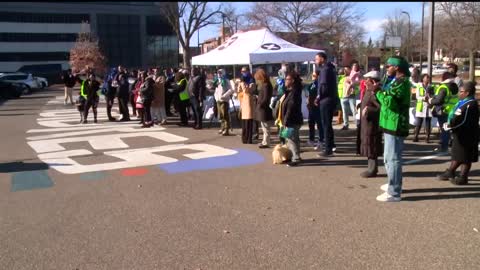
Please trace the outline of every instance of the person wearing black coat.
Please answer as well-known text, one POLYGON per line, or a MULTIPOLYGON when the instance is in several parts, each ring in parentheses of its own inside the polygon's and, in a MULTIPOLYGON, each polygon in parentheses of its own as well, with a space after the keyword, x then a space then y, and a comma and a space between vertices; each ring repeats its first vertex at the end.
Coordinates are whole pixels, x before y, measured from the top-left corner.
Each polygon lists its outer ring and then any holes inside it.
POLYGON ((98 91, 100 87, 100 83, 96 80, 96 78, 95 74, 91 73, 89 74, 88 75, 88 79, 81 84, 84 85, 83 93, 86 95, 86 100, 84 109, 83 114, 83 119, 82 123, 85 124, 87 123, 87 120, 89 109, 92 108, 94 116, 94 123, 97 123, 97 108, 99 101, 99 97, 97 91, 98 91))
POLYGON ((468 183, 468 176, 473 162, 478 162, 479 124, 479 112, 478 103, 475 97, 475 82, 469 81, 463 84, 458 94, 459 101, 451 112, 448 117, 448 122, 444 124, 444 129, 448 131, 451 130, 453 137, 450 167, 442 174, 438 176, 438 180, 449 180, 456 185, 464 185, 468 183), (455 176, 455 172, 461 165, 462 169, 458 177, 455 176))
POLYGON ((190 98, 190 102, 194 116, 194 124, 193 129, 202 129, 203 125, 202 121, 203 117, 203 102, 205 98, 206 86, 206 81, 200 72, 199 68, 194 68, 192 72, 192 77, 188 85, 188 90, 190 98))
POLYGON ((130 121, 128 105, 129 101, 129 84, 128 79, 126 75, 122 73, 118 78, 118 87, 117 96, 120 108, 120 112, 122 115, 122 119, 121 117, 120 121, 130 121))
POLYGON ((147 76, 147 72, 143 71, 142 74, 144 81, 140 87, 140 96, 141 96, 143 100, 144 114, 144 119, 143 123, 142 128, 148 128, 154 125, 151 116, 151 106, 153 99, 153 91, 154 83, 155 83, 152 77, 151 76, 147 76))
POLYGON ((273 115, 272 110, 269 105, 273 94, 273 87, 264 69, 258 69, 254 75, 255 81, 253 81, 246 79, 250 88, 255 82, 256 89, 255 93, 258 93, 258 97, 256 106, 255 111, 255 120, 259 122, 261 126, 263 133, 263 137, 262 142, 259 146, 259 148, 266 148, 270 147, 270 127, 272 124, 273 119, 273 115))
POLYGON ((319 105, 322 124, 324 132, 325 148, 321 156, 325 157, 333 155, 334 141, 334 135, 332 123, 333 115, 336 109, 338 99, 338 90, 335 66, 331 63, 327 61, 327 56, 324 52, 320 52, 315 57, 315 61, 319 68, 318 67, 317 73, 319 73, 318 82, 318 93, 314 104, 319 105))
POLYGON ((281 104, 281 123, 282 127, 281 136, 285 138, 288 146, 292 153, 292 159, 288 166, 290 167, 297 166, 300 160, 300 143, 299 132, 303 123, 302 106, 302 93, 303 87, 299 75, 294 72, 289 72, 285 78, 285 97, 281 104))

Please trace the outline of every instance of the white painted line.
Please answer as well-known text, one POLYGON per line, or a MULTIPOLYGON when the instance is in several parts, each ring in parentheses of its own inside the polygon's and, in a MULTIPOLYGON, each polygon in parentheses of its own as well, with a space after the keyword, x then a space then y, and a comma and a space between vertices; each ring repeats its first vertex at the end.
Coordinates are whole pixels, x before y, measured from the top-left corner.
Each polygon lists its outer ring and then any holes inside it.
POLYGON ((421 162, 427 160, 433 159, 440 156, 445 156, 449 154, 447 153, 439 153, 434 155, 421 157, 417 159, 412 160, 402 163, 405 165, 413 164, 421 162))

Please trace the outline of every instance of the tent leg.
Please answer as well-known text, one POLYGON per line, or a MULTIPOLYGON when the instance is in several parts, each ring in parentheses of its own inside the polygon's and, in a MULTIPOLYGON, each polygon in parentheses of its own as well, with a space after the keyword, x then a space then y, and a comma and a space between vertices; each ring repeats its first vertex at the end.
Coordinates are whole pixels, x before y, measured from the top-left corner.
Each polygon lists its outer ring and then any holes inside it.
POLYGON ((249 64, 249 68, 251 73, 253 73, 253 71, 252 64, 249 64))

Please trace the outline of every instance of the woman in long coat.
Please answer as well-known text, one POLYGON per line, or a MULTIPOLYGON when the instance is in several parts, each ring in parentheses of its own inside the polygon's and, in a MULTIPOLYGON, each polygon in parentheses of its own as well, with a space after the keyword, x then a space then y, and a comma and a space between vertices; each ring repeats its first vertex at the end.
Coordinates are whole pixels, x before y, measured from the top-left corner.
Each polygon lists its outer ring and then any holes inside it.
POLYGON ((273 117, 272 109, 269 107, 273 92, 273 87, 264 69, 258 69, 254 76, 256 83, 257 90, 258 94, 258 101, 256 107, 255 117, 257 121, 261 122, 261 125, 263 133, 263 139, 260 148, 268 148, 270 145, 270 126, 272 125, 273 117))
POLYGON ((378 172, 378 156, 382 156, 382 134, 379 126, 380 108, 380 104, 374 94, 381 88, 380 83, 380 73, 377 71, 371 71, 364 75, 366 82, 366 89, 361 104, 361 119, 360 117, 361 125, 361 140, 360 151, 361 155, 368 158, 368 170, 362 173, 361 176, 365 178, 376 177, 378 172))
POLYGON ((438 176, 438 180, 449 180, 456 185, 464 185, 468 183, 468 176, 473 162, 478 162, 479 125, 479 114, 478 103, 475 99, 475 83, 470 81, 463 84, 458 94, 459 101, 449 115, 445 130, 451 130, 453 135, 453 140, 451 153, 452 159, 449 168, 442 174, 438 176), (455 171, 461 166, 461 173, 457 178, 455 175, 455 171))
POLYGON ((241 112, 240 110, 241 115, 242 131, 242 142, 245 144, 253 144, 253 127, 255 103, 255 98, 253 94, 254 88, 254 84, 248 85, 244 77, 241 77, 240 81, 238 85, 238 95, 240 102, 241 112))

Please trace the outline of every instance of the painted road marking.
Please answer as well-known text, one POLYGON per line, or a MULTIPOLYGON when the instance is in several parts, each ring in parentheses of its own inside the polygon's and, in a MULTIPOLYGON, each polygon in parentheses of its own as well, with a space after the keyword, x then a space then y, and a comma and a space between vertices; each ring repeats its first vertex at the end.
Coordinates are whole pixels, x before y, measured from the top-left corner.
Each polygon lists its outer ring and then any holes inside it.
POLYGON ((187 160, 179 161, 174 163, 164 164, 158 165, 159 168, 166 171, 167 173, 172 174, 182 173, 194 171, 203 171, 207 170, 220 169, 252 165, 264 162, 264 157, 256 152, 250 150, 242 149, 234 149, 238 152, 236 154, 222 157, 213 157, 201 159, 193 160, 187 160))
POLYGON ((223 157, 236 154, 237 151, 217 146, 206 144, 191 144, 185 145, 182 144, 178 145, 169 145, 154 147, 104 152, 104 155, 115 157, 124 161, 87 165, 81 165, 70 157, 92 155, 93 153, 85 149, 80 149, 67 151, 63 151, 44 154, 39 154, 38 158, 49 165, 52 168, 64 174, 73 174, 120 169, 149 166, 161 164, 177 162, 177 159, 157 154, 163 152, 179 150, 194 150, 200 152, 182 155, 191 159, 206 159, 212 157, 223 157))
POLYGON ((142 176, 148 173, 148 169, 144 168, 134 168, 132 169, 126 169, 122 170, 121 174, 124 176, 142 176))
POLYGON ((17 172, 12 174, 11 183, 11 190, 12 192, 28 190, 47 188, 54 186, 52 179, 48 175, 47 171, 43 170, 38 171, 31 171, 17 172))
POLYGON ((106 150, 120 148, 130 148, 121 138, 149 137, 153 138, 170 143, 180 142, 188 140, 187 138, 164 132, 142 132, 115 134, 92 136, 75 137, 67 138, 61 138, 46 140, 31 141, 27 142, 37 153, 42 153, 67 150, 60 144, 87 141, 91 145, 93 149, 100 150, 106 150))
POLYGON ((27 137, 27 140, 43 140, 75 136, 94 134, 105 132, 116 132, 123 133, 142 132, 140 133, 155 132, 166 130, 162 127, 158 127, 147 129, 142 129, 138 127, 138 124, 135 124, 136 128, 132 127, 127 127, 119 126, 112 128, 107 129, 103 128, 104 129, 99 129, 69 132, 53 134, 37 136, 27 137))
POLYGON ((445 156, 449 154, 447 153, 438 153, 438 154, 427 156, 421 157, 417 159, 407 161, 402 164, 407 165, 423 162, 422 161, 433 159, 440 156, 445 156))

